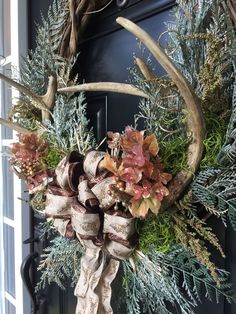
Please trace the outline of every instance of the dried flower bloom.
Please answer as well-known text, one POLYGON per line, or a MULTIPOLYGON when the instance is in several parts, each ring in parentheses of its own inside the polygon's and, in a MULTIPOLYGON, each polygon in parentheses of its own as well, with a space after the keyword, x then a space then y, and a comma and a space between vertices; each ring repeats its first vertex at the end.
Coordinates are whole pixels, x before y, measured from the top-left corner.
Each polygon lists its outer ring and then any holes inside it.
POLYGON ((29 135, 27 134, 18 134, 19 142, 12 144, 11 149, 12 154, 11 163, 14 169, 21 178, 28 180, 37 173, 44 170, 45 166, 43 162, 43 158, 47 155, 48 151, 48 147, 47 143, 38 136, 33 133, 29 135))
MULTIPOLYGON (((133 216, 144 218, 150 209, 153 213, 157 214, 161 205, 161 202, 165 196, 167 196, 169 192, 166 186, 172 177, 169 173, 164 172, 163 166, 158 155, 159 149, 156 137, 154 134, 149 135, 145 137, 144 132, 140 132, 131 127, 126 127, 126 128, 123 134, 109 132, 109 136, 113 140, 108 144, 111 149, 117 148, 121 150, 121 156, 114 157, 107 154, 102 163, 104 167, 114 175, 114 182, 119 182, 120 186, 122 183, 122 190, 130 196, 130 201, 128 205, 128 208, 133 216)), ((121 197, 120 202, 124 201, 121 197)))
POLYGON ((107 143, 109 148, 112 149, 118 149, 120 145, 120 137, 121 137, 120 133, 116 132, 117 133, 114 133, 110 131, 108 132, 107 133, 108 138, 112 139, 110 140, 108 140, 107 143))

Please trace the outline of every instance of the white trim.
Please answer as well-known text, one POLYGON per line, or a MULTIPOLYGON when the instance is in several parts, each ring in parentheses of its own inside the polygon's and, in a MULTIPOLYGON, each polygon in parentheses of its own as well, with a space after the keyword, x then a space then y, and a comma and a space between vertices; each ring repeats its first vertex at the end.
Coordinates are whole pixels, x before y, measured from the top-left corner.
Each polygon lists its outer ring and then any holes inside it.
MULTIPOLYGON (((5 313, 5 307, 4 286, 5 286, 4 279, 5 268, 4 257, 4 249, 3 228, 3 192, 2 188, 3 184, 3 176, 2 157, 0 153, 0 252, 3 254, 0 254, 0 306, 0 313, 5 313)), ((3 20, 2 22, 0 18, 0 29, 1 35, 3 32, 3 20)), ((0 0, 0 12, 3 12, 3 0, 0 0)), ((0 147, 2 147, 2 137, 1 126, 0 129, 0 147)), ((2 96, 2 86, 0 83, 0 102, 1 104, 2 96)), ((3 38, 0 37, 1 42, 0 43, 1 49, 3 49, 3 38)))
MULTIPOLYGON (((0 254, 0 300, 0 313, 5 313, 5 308, 4 289, 4 274, 5 270, 4 263, 4 249, 3 230, 3 188, 2 190, 3 182, 3 176, 2 157, 0 153, 0 252, 2 252, 2 254, 0 254)), ((1 126, 0 129, 0 149, 2 146, 2 137, 1 126)), ((0 0, 0 11, 1 13, 3 8, 2 5, 2 0, 0 0)), ((1 86, 2 88, 1 83, 0 86, 0 97, 1 97, 1 86)), ((0 27, 0 32, 1 30, 1 25, 0 27)), ((0 102, 1 102, 1 98, 0 98, 0 102)))
POLYGON ((2 139, 1 145, 4 146, 9 146, 16 141, 14 140, 16 139, 2 139))
MULTIPOLYGON (((13 175, 13 189, 14 209, 14 219, 11 219, 3 215, 3 197, 4 197, 2 189, 3 181, 2 157, 0 154, 0 216, 0 250, 3 254, 0 254, 1 274, 1 286, 4 288, 4 252, 3 224, 9 225, 14 229, 15 267, 14 271, 15 275, 15 298, 5 291, 1 291, 0 302, 0 313, 5 314, 5 300, 9 301, 16 309, 16 314, 27 314, 31 312, 30 307, 30 299, 21 279, 20 270, 22 261, 29 252, 29 245, 23 245, 22 243, 29 235, 29 207, 20 200, 25 187, 23 185, 20 179, 13 175)), ((0 67, 9 64, 15 69, 19 69, 21 55, 22 56, 26 55, 27 47, 27 22, 28 18, 27 13, 27 0, 7 0, 10 1, 11 46, 11 54, 5 58, 0 60, 0 67)), ((8 146, 15 141, 16 133, 13 131, 13 139, 2 139, 1 128, 0 131, 0 146, 8 146)), ((19 96, 17 89, 12 89, 12 99, 14 103, 19 96)), ((0 6, 2 6, 4 0, 0 0, 0 6)))
POLYGON ((12 61, 12 56, 10 55, 0 60, 0 66, 5 66, 11 63, 12 61))
MULTIPOLYGON (((14 244, 15 266, 14 270, 15 276, 15 298, 10 295, 7 291, 1 290, 0 293, 0 313, 5 314, 5 300, 11 303, 16 309, 16 314, 27 314, 31 312, 30 305, 30 298, 21 278, 20 271, 22 261, 29 252, 29 245, 23 245, 22 243, 29 235, 29 206, 21 201, 19 198, 27 198, 22 195, 25 187, 19 178, 14 173, 13 178, 13 194, 12 196, 14 200, 14 219, 11 219, 3 215, 3 199, 4 197, 2 187, 4 183, 3 180, 2 156, 0 154, 0 252, 3 254, 0 254, 0 288, 4 288, 4 240, 3 227, 4 223, 10 226, 14 229, 14 244)), ((10 64, 12 68, 19 69, 21 56, 25 56, 27 51, 28 34, 27 25, 28 16, 27 11, 27 0, 6 0, 10 2, 10 16, 11 38, 11 54, 5 58, 0 58, 0 66, 4 66, 10 64)), ((13 132, 13 139, 2 139, 1 128, 0 129, 0 147, 4 146, 8 146, 13 142, 15 142, 16 132, 13 132)), ((12 88, 12 102, 15 103, 19 96, 18 90, 12 88)), ((0 12, 3 12, 3 0, 0 0, 0 12)), ((1 23, 0 28, 1 35, 3 32, 1 23)), ((2 94, 0 84, 0 95, 2 94)))
POLYGON ((16 307, 16 300, 12 295, 7 292, 5 292, 5 299, 7 299, 10 303, 16 307))
POLYGON ((3 219, 3 223, 12 227, 13 228, 15 228, 15 221, 9 218, 4 216, 3 219))
MULTIPOLYGON (((18 198, 22 196, 22 192, 24 189, 22 182, 15 174, 13 178, 14 194, 14 220, 17 222, 15 226, 15 277, 16 279, 15 284, 16 306, 16 314, 23 314, 30 313, 30 307, 29 296, 24 286, 20 276, 20 270, 22 261, 29 252, 29 246, 21 244, 29 235, 29 207, 18 198)), ((27 22, 28 18, 27 13, 27 0, 11 0, 11 29, 13 34, 11 42, 12 62, 12 66, 19 69, 20 62, 20 58, 22 55, 26 55, 27 49, 27 22)), ((18 91, 12 88, 12 98, 15 99, 19 97, 18 91)), ((14 139, 17 133, 13 132, 13 137, 14 139)))

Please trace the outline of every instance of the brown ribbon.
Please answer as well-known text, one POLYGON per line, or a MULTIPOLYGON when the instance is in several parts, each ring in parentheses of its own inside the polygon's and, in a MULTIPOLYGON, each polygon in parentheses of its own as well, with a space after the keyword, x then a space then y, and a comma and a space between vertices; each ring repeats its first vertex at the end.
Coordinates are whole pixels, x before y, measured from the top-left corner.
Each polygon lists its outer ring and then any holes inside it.
POLYGON ((111 174, 100 167, 100 163, 106 153, 95 151, 89 151, 84 158, 76 152, 73 152, 62 160, 55 171, 56 174, 57 186, 52 186, 48 188, 45 213, 49 217, 54 218, 54 227, 64 236, 71 237, 76 236, 86 249, 85 255, 81 258, 81 271, 79 279, 75 289, 75 294, 78 300, 76 310, 76 314, 94 314, 98 313, 105 314, 109 314, 113 313, 110 303, 111 295, 111 283, 114 279, 117 273, 119 266, 119 261, 128 258, 133 252, 137 239, 135 232, 134 219, 129 212, 126 213, 112 209, 114 202, 109 193, 109 187, 112 182, 111 174))

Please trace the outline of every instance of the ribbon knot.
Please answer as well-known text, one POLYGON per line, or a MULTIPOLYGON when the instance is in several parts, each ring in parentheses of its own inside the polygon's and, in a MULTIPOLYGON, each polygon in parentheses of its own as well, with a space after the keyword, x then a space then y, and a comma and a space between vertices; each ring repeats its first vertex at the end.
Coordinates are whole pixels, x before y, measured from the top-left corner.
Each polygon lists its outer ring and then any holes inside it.
POLYGON ((45 211, 47 216, 54 218, 54 227, 64 236, 72 238, 76 237, 86 249, 85 255, 81 259, 81 269, 80 276, 75 289, 75 293, 78 301, 77 303, 76 314, 93 314, 100 313, 107 314, 113 313, 110 303, 111 295, 111 283, 114 279, 119 268, 119 261, 128 258, 133 252, 137 239, 135 231, 135 221, 129 212, 122 211, 113 209, 114 201, 109 193, 109 189, 112 182, 112 176, 108 171, 102 168, 101 163, 106 153, 95 151, 89 151, 84 157, 76 152, 72 152, 61 161, 55 171, 56 180, 56 184, 49 186, 47 193, 46 207, 45 211))

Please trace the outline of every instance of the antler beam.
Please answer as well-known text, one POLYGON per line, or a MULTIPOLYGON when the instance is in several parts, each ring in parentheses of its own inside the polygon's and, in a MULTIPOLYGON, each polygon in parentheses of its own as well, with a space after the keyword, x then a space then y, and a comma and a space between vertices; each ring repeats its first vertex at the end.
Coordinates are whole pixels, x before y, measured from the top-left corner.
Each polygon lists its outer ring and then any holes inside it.
POLYGON ((39 96, 44 103, 45 103, 47 110, 42 110, 42 121, 49 120, 50 118, 50 113, 52 110, 54 106, 55 102, 55 96, 57 92, 57 77, 55 73, 54 72, 50 72, 50 75, 48 81, 48 86, 46 94, 42 96, 39 96))
POLYGON ((128 94, 136 96, 148 98, 148 96, 143 92, 139 90, 133 86, 129 84, 120 83, 108 82, 98 82, 96 83, 90 83, 77 85, 58 89, 58 92, 61 93, 77 92, 86 91, 103 91, 120 93, 124 94, 128 94))
POLYGON ((182 74, 173 63, 170 59, 150 35, 134 23, 124 18, 120 17, 115 21, 142 41, 151 52, 155 58, 162 66, 179 89, 179 91, 184 100, 187 111, 188 127, 189 132, 192 136, 192 140, 188 148, 187 170, 183 170, 176 175, 170 183, 168 188, 170 192, 169 196, 164 199, 162 210, 172 205, 179 197, 192 180, 194 174, 200 163, 204 147, 203 142, 205 135, 205 125, 199 98, 197 96, 182 74))

